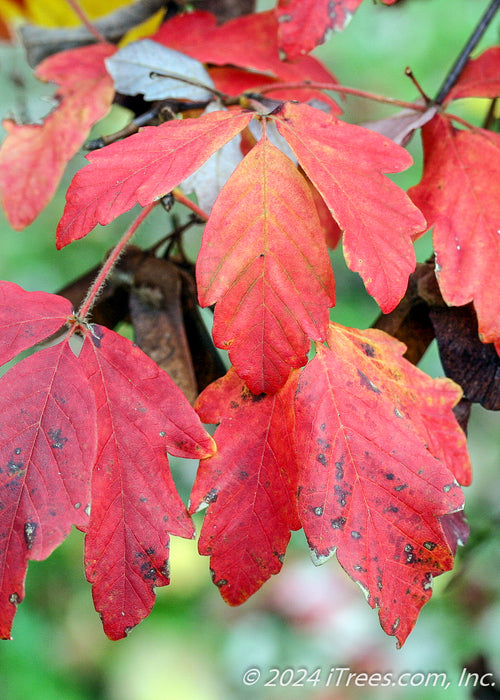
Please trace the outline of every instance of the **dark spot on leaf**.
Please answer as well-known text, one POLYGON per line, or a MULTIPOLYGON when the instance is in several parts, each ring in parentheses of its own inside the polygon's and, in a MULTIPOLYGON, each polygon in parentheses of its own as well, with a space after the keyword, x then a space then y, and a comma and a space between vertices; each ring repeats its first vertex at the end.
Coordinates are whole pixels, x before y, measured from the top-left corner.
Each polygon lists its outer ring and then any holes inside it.
POLYGON ((239 474, 238 476, 239 480, 244 481, 247 479, 248 479, 248 474, 246 471, 242 470, 239 474))
POLYGON ((385 476, 386 479, 390 480, 394 480, 395 477, 393 473, 386 473, 385 476))
POLYGON ((365 568, 360 565, 354 565, 353 568, 355 571, 362 572, 366 572, 366 568, 365 568))
POLYGON ((148 500, 146 496, 143 495, 139 497, 139 501, 142 503, 147 503, 148 500))
POLYGON ((213 583, 219 588, 225 585, 227 585, 228 581, 226 579, 222 579, 216 580, 216 574, 214 569, 210 568, 210 572, 213 583))
POLYGON ((417 562, 417 558, 414 553, 414 549, 412 545, 410 544, 406 544, 404 548, 404 550, 406 554, 406 560, 405 560, 407 564, 411 564, 417 562))
POLYGON ((343 454, 341 458, 338 462, 335 462, 336 471, 336 475, 335 475, 337 480, 342 480, 344 476, 344 470, 343 466, 344 466, 345 457, 343 454))
MULTIPOLYGON (((149 570, 144 570, 144 572, 141 566, 141 571, 143 578, 144 579, 152 581, 156 580, 157 576, 157 571, 153 568, 149 568, 149 570)), ((148 567, 145 568, 148 569, 148 567)))
POLYGON ((402 413, 400 412, 398 408, 394 408, 394 413, 398 418, 402 418, 404 417, 402 413))
POLYGON ((28 550, 32 548, 35 540, 38 523, 31 521, 27 521, 24 525, 24 537, 28 550))
POLYGON ((150 547, 145 550, 145 551, 148 556, 154 556, 155 554, 155 549, 152 547, 150 547))
POLYGON ((377 387, 371 381, 363 372, 358 369, 357 371, 359 377, 361 381, 361 384, 363 387, 368 389, 376 394, 380 394, 381 390, 377 387))
POLYGON ((431 551, 437 546, 436 543, 428 541, 427 541, 423 543, 423 545, 424 547, 431 551))
POLYGON ((357 540, 361 538, 362 536, 360 532, 358 531, 353 531, 352 530, 351 535, 352 538, 357 540))
POLYGON ((319 506, 317 507, 311 508, 312 512, 317 516, 322 516, 323 512, 323 507, 319 506))
POLYGON ((342 530, 346 522, 346 518, 341 516, 339 517, 330 521, 330 522, 333 529, 340 529, 342 530))
POLYGON ((340 506, 344 507, 346 504, 345 495, 346 497, 346 492, 344 492, 338 485, 334 487, 334 490, 338 497, 338 502, 340 506))
POLYGON ((204 496, 203 501, 208 504, 212 503, 216 501, 218 497, 218 493, 216 489, 214 488, 213 488, 204 496))
POLYGON ((283 553, 281 553, 281 554, 276 552, 274 553, 277 558, 282 565, 283 563, 285 558, 285 554, 283 553))
POLYGON ((261 393, 257 395, 253 394, 251 394, 251 398, 252 402, 259 402, 265 398, 266 398, 267 394, 264 392, 261 393))
POLYGON ((15 474, 20 471, 24 468, 24 464, 22 461, 16 462, 14 460, 10 460, 7 464, 7 466, 9 474, 15 474))
POLYGON ((373 357, 375 356, 375 352, 374 347, 367 343, 361 343, 361 348, 365 355, 369 357, 373 357))
POLYGON ((408 485, 406 484, 402 484, 398 486, 393 490, 400 492, 398 491, 401 491, 408 487, 408 485))
POLYGON ((20 604, 21 600, 21 599, 20 595, 14 592, 15 593, 10 594, 9 597, 9 602, 17 606, 18 605, 20 604))
POLYGON ((390 512, 397 513, 399 510, 399 508, 395 506, 391 505, 384 509, 384 512, 390 512))
POLYGON ((396 618, 392 626, 391 632, 395 633, 399 626, 400 622, 400 617, 396 618))
POLYGON ((46 432, 48 436, 52 442, 51 447, 54 449, 63 449, 68 439, 64 437, 62 437, 61 433, 61 429, 50 429, 46 432))
POLYGON ((22 448, 17 448, 14 450, 14 454, 18 455, 21 454, 22 450, 22 448))
POLYGON ((321 431, 325 431, 326 429, 326 423, 323 423, 319 426, 321 431))
POLYGON ((163 562, 163 563, 160 569, 160 573, 167 579, 171 578, 170 577, 170 566, 169 561, 168 559, 163 562))
POLYGON ((383 587, 382 578, 381 576, 377 576, 377 586, 379 590, 382 590, 383 587))
POLYGON ((239 404, 235 401, 234 400, 230 402, 230 407, 233 409, 237 409, 239 406, 239 404))
POLYGON ((324 454, 322 453, 321 453, 317 455, 317 461, 321 463, 323 466, 327 466, 327 460, 324 454))

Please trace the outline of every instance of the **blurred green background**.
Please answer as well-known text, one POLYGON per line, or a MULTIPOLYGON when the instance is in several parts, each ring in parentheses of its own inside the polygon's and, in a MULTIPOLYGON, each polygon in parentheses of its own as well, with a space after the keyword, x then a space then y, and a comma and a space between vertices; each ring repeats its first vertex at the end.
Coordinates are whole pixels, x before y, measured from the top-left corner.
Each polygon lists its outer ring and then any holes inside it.
MULTIPOLYGON (((240 609, 227 607, 210 581, 207 561, 196 554, 196 543, 173 538, 171 555, 172 585, 157 591, 157 602, 151 615, 124 640, 111 643, 103 634, 84 575, 82 561, 83 535, 75 531, 47 561, 29 564, 25 600, 18 610, 11 641, 0 643, 0 700, 53 700, 122 700, 286 698, 418 698, 433 699, 471 697, 471 690, 456 685, 463 668, 481 654, 500 680, 500 553, 498 527, 500 520, 500 417, 475 407, 469 430, 470 451, 475 475, 473 485, 466 490, 467 511, 473 537, 459 552, 455 570, 434 580, 434 593, 402 651, 379 628, 377 613, 369 608, 359 588, 344 574, 334 558, 318 569, 312 565, 302 533, 295 533, 282 571, 240 609), (360 672, 448 673, 449 689, 425 687, 421 676, 415 676, 414 688, 324 687, 330 669, 341 667, 360 672), (320 681, 299 686, 263 686, 271 677, 268 668, 294 668, 321 669, 320 681), (248 689, 242 683, 243 672, 251 666, 261 668, 263 680, 248 689)), ((344 84, 408 100, 416 99, 415 89, 403 72, 410 65, 425 90, 432 96, 488 4, 488 0, 405 0, 390 9, 365 0, 344 34, 335 34, 316 53, 344 84)), ((55 291, 100 261, 135 214, 126 214, 109 227, 95 231, 58 253, 54 246, 54 231, 64 205, 64 193, 74 172, 84 164, 82 153, 71 163, 56 198, 28 230, 14 233, 0 213, 0 278, 16 282, 28 290, 55 291)), ((51 87, 36 84, 18 51, 0 44, 0 115, 34 120, 48 111, 51 87)), ((338 302, 332 318, 349 326, 366 327, 374 321, 378 311, 357 277, 346 269, 339 250, 332 257, 337 283, 338 302)), ((346 103, 346 117, 356 123, 394 113, 389 107, 350 97, 346 103)), ((171 224, 165 213, 155 212, 137 235, 136 243, 146 245, 168 232, 171 224)), ((189 461, 173 460, 172 469, 182 497, 187 498, 197 465, 189 461)), ((416 165, 396 179, 405 188, 417 182, 422 171, 419 138, 410 145, 416 165)), ((479 124, 487 107, 483 100, 469 100, 456 105, 461 115, 479 124)), ((112 132, 126 123, 128 114, 116 107, 92 135, 112 132)), ((435 347, 430 348, 421 366, 434 377, 442 374, 435 347)), ((500 20, 497 16, 480 45, 479 50, 498 42, 500 20)), ((429 234, 416 244, 420 262, 431 253, 429 234)), ((195 251, 201 231, 192 230, 189 244, 195 251)), ((270 7, 272 3, 259 3, 260 10, 270 7)))

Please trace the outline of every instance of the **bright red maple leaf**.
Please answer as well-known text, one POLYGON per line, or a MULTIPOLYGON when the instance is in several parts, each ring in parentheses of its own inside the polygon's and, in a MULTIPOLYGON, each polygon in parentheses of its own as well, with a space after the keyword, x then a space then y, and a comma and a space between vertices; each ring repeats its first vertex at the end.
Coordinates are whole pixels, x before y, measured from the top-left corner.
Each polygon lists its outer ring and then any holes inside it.
POLYGON ((3 125, 8 134, 0 149, 0 189, 3 207, 13 228, 20 230, 29 225, 49 202, 54 194, 69 160, 78 152, 92 125, 104 116, 110 108, 114 93, 113 83, 105 68, 104 59, 117 51, 113 45, 102 43, 58 53, 46 59, 36 69, 36 76, 41 80, 55 82, 60 86, 55 98, 59 104, 44 120, 42 124, 20 125, 11 120, 4 120, 3 125))
POLYGON ((412 160, 407 151, 383 136, 357 126, 348 124, 307 105, 287 103, 273 113, 278 130, 291 146, 300 164, 323 198, 343 232, 343 245, 346 261, 351 270, 359 272, 369 293, 375 298, 384 314, 393 309, 405 293, 409 275, 415 267, 415 255, 411 237, 427 228, 421 212, 411 202, 405 193, 382 173, 397 172, 411 166, 412 160))
POLYGON ((431 577, 452 568, 453 554, 438 517, 463 508, 463 495, 450 469, 439 459, 442 453, 434 444, 428 445, 429 405, 448 421, 449 440, 461 442, 461 462, 465 471, 468 460, 463 436, 450 410, 462 394, 457 386, 447 397, 439 392, 439 380, 432 380, 400 358, 405 346, 377 331, 358 331, 331 324, 327 339, 329 348, 318 345, 315 358, 302 370, 295 398, 295 445, 299 467, 298 492, 299 515, 315 561, 320 564, 336 552, 340 564, 367 593, 370 606, 380 608, 381 625, 388 635, 396 635, 400 646, 413 627, 421 607, 431 596, 431 577), (423 432, 413 418, 418 411, 426 425, 423 432), (419 390, 423 384, 429 388, 432 399, 426 400, 419 390), (414 384, 416 373, 420 378, 417 390, 414 384))
POLYGON ((95 326, 87 337, 79 359, 84 366, 97 403, 98 447, 92 478, 92 508, 85 541, 85 559, 87 578, 92 583, 95 608, 101 615, 105 633, 112 639, 122 638, 150 612, 154 602, 154 587, 169 585, 168 545, 171 534, 187 538, 194 537, 194 527, 176 490, 169 469, 166 451, 176 456, 203 458, 214 452, 214 443, 202 426, 186 398, 166 373, 152 360, 128 340, 107 329, 95 326))
POLYGON ((154 601, 153 587, 168 584, 168 534, 193 537, 194 530, 170 475, 166 453, 202 459, 214 453, 216 447, 181 391, 157 364, 126 339, 109 330, 82 324, 72 315, 69 300, 39 292, 27 292, 6 281, 0 285, 0 324, 5 340, 0 346, 0 361, 4 362, 65 326, 83 334, 83 348, 74 350, 67 335, 56 345, 40 350, 17 363, 1 378, 0 397, 3 419, 0 435, 1 468, 0 479, 0 637, 9 637, 16 606, 22 601, 28 559, 45 559, 68 535, 72 524, 86 531, 86 573, 93 586, 94 599, 109 638, 119 639, 149 613, 154 601))
POLYGON ((131 136, 123 142, 114 143, 86 157, 91 163, 76 174, 68 190, 66 207, 57 228, 56 240, 58 249, 84 236, 98 224, 107 224, 138 203, 144 206, 160 198, 169 192, 198 168, 215 152, 245 128, 252 118, 252 114, 241 110, 227 111, 220 110, 192 119, 168 121, 157 127, 146 127, 139 133, 131 136))
POLYGON ((429 226, 433 226, 433 242, 436 255, 436 272, 443 297, 448 304, 458 306, 473 301, 478 317, 479 331, 484 342, 498 342, 500 338, 500 288, 496 271, 500 263, 500 201, 498 195, 498 184, 500 176, 500 135, 482 129, 456 130, 447 118, 438 114, 423 127, 424 171, 421 182, 409 190, 409 195, 426 216, 429 226))
POLYGON ((311 339, 323 341, 328 321, 328 308, 334 304, 334 280, 320 223, 308 183, 300 174, 289 158, 271 144, 264 129, 261 140, 245 157, 224 187, 215 204, 205 230, 197 263, 197 281, 200 304, 205 307, 217 302, 214 319, 213 336, 217 346, 227 349, 233 366, 254 393, 277 391, 285 382, 291 368, 305 365, 311 339), (220 232, 228 219, 232 224, 221 238, 220 232))
POLYGON ((307 53, 326 40, 329 31, 333 30, 342 31, 346 26, 362 0, 323 0, 279 0, 276 10, 277 18, 279 25, 279 35, 280 47, 286 54, 288 59, 292 60, 303 54, 307 53))
POLYGON ((190 513, 208 506, 199 540, 199 553, 211 557, 210 564, 213 580, 218 587, 223 598, 231 605, 241 604, 251 595, 272 575, 278 573, 281 568, 291 531, 299 528, 295 497, 297 476, 291 433, 293 426, 293 395, 296 385, 297 375, 292 375, 286 385, 275 395, 253 395, 234 371, 230 370, 227 375, 208 387, 197 400, 196 408, 202 420, 208 423, 220 423, 214 436, 219 448, 217 454, 201 463, 190 497, 190 513))

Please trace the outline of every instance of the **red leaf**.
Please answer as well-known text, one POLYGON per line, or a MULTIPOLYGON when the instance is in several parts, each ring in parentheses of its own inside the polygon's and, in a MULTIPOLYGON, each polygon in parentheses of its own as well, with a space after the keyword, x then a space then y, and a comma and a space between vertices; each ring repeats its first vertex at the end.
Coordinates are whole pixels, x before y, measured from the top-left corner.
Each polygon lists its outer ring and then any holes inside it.
POLYGON ((411 240, 412 235, 423 230, 426 226, 424 218, 401 189, 384 176, 384 172, 396 172, 411 166, 412 160, 408 153, 388 139, 366 129, 345 123, 307 105, 287 103, 274 113, 278 130, 288 142, 308 176, 319 191, 344 233, 343 245, 345 258, 350 269, 360 273, 368 291, 376 300, 385 314, 393 309, 405 293, 409 275, 415 266, 415 256, 411 240))
MULTIPOLYGON (((426 445, 431 419, 426 414, 431 406, 440 431, 446 425, 452 429, 451 408, 460 391, 450 392, 450 384, 428 378, 401 358, 405 346, 377 331, 359 331, 332 325, 327 337, 330 349, 318 345, 316 356, 301 373, 295 401, 297 458, 299 465, 299 514, 315 560, 320 564, 337 550, 339 563, 367 593, 370 606, 380 608, 381 627, 402 644, 413 627, 421 607, 430 598, 432 576, 450 569, 453 564, 452 552, 438 517, 463 508, 463 496, 450 470, 433 455, 435 445, 426 445), (430 398, 422 400, 423 388, 428 388, 430 398), (421 412, 420 426, 414 418, 421 412)), ((450 442, 461 433, 456 422, 450 442)))
POLYGON ((61 86, 55 96, 60 103, 41 124, 29 125, 18 125, 11 120, 5 120, 3 124, 8 134, 0 150, 0 188, 2 195, 2 204, 13 228, 20 230, 29 225, 49 202, 54 194, 69 160, 78 152, 91 126, 105 115, 109 109, 114 95, 113 83, 105 68, 104 59, 115 52, 115 46, 102 43, 58 53, 43 61, 36 69, 36 75, 40 80, 57 82, 61 86))
POLYGON ((67 536, 72 524, 83 527, 87 521, 90 473, 95 455, 96 432, 95 423, 95 403, 78 361, 66 341, 51 348, 42 350, 15 365, 2 379, 3 390, 0 396, 2 423, 0 430, 0 619, 0 637, 9 638, 16 607, 24 598, 24 581, 28 559, 39 560, 46 558, 67 536))
POLYGON ((477 314, 481 339, 486 343, 500 340, 500 286, 496 272, 500 264, 500 201, 498 195, 498 185, 500 174, 500 135, 480 129, 468 131, 454 129, 445 117, 437 114, 422 130, 424 153, 424 172, 421 182, 408 191, 414 202, 421 208, 433 230, 434 248, 436 252, 436 272, 443 297, 449 305, 461 306, 473 300, 477 314))
POLYGON ((66 207, 57 229, 56 239, 58 249, 86 235, 97 223, 108 224, 121 214, 129 210, 137 203, 144 206, 160 198, 169 192, 203 164, 209 157, 246 127, 252 118, 252 113, 235 110, 213 112, 194 119, 168 121, 157 127, 146 127, 139 133, 131 136, 124 141, 112 144, 87 156, 90 164, 77 173, 68 190, 66 207))
MULTIPOLYGON (((216 17, 207 12, 198 11, 193 13, 180 15, 163 24, 153 39, 203 62, 217 66, 234 66, 247 69, 247 81, 243 90, 267 84, 270 75, 282 82, 300 82, 307 81, 336 83, 336 80, 318 60, 310 56, 302 56, 292 63, 280 60, 280 48, 278 44, 278 21, 273 11, 244 15, 217 26, 216 17)), ((331 98, 318 91, 309 89, 271 92, 267 95, 281 99, 295 99, 301 101, 317 99, 327 104, 333 113, 340 113, 341 109, 331 98)), ((218 87, 232 94, 240 94, 242 77, 233 71, 232 78, 236 83, 227 82, 228 73, 224 73, 225 84, 218 87)), ((211 76, 216 80, 217 72, 211 76)))
POLYGON ((264 130, 262 138, 235 170, 218 197, 204 232, 197 264, 197 279, 200 305, 207 306, 217 302, 214 319, 213 335, 216 346, 228 349, 232 364, 254 393, 277 391, 285 382, 291 368, 303 365, 306 361, 311 339, 323 340, 328 322, 328 308, 334 304, 334 281, 320 224, 308 184, 288 158, 269 142, 264 130))
POLYGON ((72 312, 71 303, 62 297, 42 292, 27 292, 12 282, 0 281, 0 365, 10 361, 18 354, 50 336, 63 326, 72 312))
POLYGON ((450 101, 467 97, 483 97, 494 98, 500 96, 500 47, 496 46, 488 49, 475 59, 471 59, 467 64, 459 79, 446 97, 445 103, 449 103, 450 101))
POLYGON ((168 551, 170 534, 190 538, 194 536, 194 528, 174 485, 169 469, 166 450, 177 456, 204 458, 214 452, 214 444, 185 397, 165 372, 128 340, 107 329, 94 325, 93 336, 86 339, 80 357, 97 401, 98 455, 92 478, 92 505, 85 545, 86 578, 93 584, 93 598, 96 609, 101 615, 106 634, 112 639, 122 638, 151 611, 154 601, 154 587, 169 584, 168 551))
POLYGON ((295 503, 296 473, 291 436, 293 425, 292 405, 297 376, 293 374, 284 388, 274 396, 253 395, 231 369, 226 376, 209 386, 199 397, 196 406, 202 420, 211 423, 221 422, 215 434, 219 453, 201 463, 190 499, 190 513, 208 506, 199 541, 199 553, 212 557, 210 563, 213 579, 225 601, 231 605, 240 605, 270 577, 280 571, 291 531, 300 528, 295 503))
POLYGON ((328 33, 332 30, 342 31, 346 26, 363 0, 319 0, 279 0, 276 12, 279 25, 279 35, 280 47, 287 55, 288 59, 294 59, 302 54, 307 53, 327 39, 328 33))

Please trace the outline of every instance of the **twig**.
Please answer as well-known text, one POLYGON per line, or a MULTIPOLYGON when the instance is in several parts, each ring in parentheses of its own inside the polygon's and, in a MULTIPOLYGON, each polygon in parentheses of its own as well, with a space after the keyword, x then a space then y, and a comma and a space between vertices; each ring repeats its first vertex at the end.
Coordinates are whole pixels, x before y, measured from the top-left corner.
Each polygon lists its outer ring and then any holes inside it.
POLYGON ((459 78, 471 54, 486 30, 500 6, 500 0, 492 0, 492 1, 473 32, 454 64, 445 78, 434 100, 434 104, 442 104, 448 94, 459 78))
POLYGON ((391 98, 381 95, 342 85, 330 83, 320 83, 304 81, 300 83, 283 83, 267 84, 260 87, 254 88, 250 91, 255 98, 257 93, 264 94, 275 90, 294 89, 308 89, 327 90, 337 92, 343 94, 348 94, 372 100, 422 112, 426 111, 427 106, 391 98))

